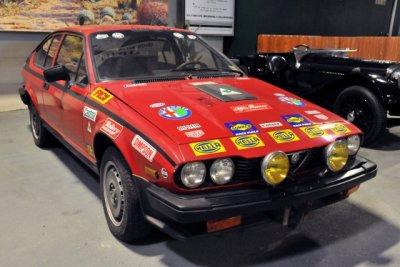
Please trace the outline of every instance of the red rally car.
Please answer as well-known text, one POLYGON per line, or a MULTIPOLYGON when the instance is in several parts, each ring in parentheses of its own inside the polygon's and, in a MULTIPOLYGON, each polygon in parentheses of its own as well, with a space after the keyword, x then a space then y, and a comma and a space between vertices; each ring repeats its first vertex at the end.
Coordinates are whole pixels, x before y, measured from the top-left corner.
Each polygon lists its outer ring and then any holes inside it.
POLYGON ((248 225, 273 218, 281 220, 284 225, 295 226, 306 212, 345 198, 357 189, 361 183, 376 176, 377 169, 374 163, 357 155, 362 137, 360 130, 340 117, 274 86, 256 79, 246 77, 235 64, 210 46, 199 36, 192 32, 173 28, 144 26, 84 26, 61 29, 48 35, 29 57, 23 70, 24 83, 19 91, 22 100, 29 108, 33 139, 38 147, 48 146, 53 135, 100 176, 100 190, 106 218, 111 231, 119 240, 130 241, 145 237, 153 225, 177 239, 248 225))

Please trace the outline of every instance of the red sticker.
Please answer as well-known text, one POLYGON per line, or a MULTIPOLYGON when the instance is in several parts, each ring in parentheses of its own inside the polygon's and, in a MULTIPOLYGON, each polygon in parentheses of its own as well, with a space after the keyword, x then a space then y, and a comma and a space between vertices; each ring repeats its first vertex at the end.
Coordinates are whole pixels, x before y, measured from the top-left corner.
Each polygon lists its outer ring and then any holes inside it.
POLYGON ((113 139, 115 139, 119 136, 123 129, 123 126, 113 120, 109 118, 107 118, 107 119, 103 125, 102 124, 101 130, 113 139))
POLYGON ((272 109, 273 108, 266 103, 257 103, 255 104, 250 104, 237 106, 229 107, 236 113, 241 113, 257 111, 266 110, 272 109))

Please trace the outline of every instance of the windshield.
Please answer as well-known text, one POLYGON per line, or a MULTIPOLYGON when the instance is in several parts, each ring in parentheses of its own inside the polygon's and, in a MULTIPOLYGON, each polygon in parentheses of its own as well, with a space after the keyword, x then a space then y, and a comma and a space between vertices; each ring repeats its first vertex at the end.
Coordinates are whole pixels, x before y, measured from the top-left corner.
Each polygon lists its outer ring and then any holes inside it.
POLYGON ((197 35, 190 33, 167 31, 129 30, 122 31, 112 31, 97 33, 91 35, 90 41, 95 70, 98 80, 133 80, 143 78, 171 77, 176 76, 189 76, 216 73, 234 75, 240 72, 237 67, 224 56, 208 45, 197 35))

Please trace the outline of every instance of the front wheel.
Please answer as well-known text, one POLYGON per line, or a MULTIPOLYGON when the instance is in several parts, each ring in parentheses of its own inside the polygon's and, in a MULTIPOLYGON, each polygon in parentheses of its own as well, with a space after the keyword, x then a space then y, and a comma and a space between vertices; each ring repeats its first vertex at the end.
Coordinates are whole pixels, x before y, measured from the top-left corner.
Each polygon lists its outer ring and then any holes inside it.
POLYGON ((143 216, 139 200, 138 192, 129 167, 120 152, 115 147, 110 147, 106 150, 101 162, 100 171, 100 177, 101 195, 105 214, 109 228, 113 235, 120 240, 127 242, 138 240, 148 235, 152 228, 143 216))
POLYGON ((386 123, 386 112, 377 97, 370 91, 366 88, 361 86, 350 86, 340 93, 334 105, 334 112, 353 123, 364 132, 364 145, 368 145, 374 142, 381 132, 385 129, 386 123))

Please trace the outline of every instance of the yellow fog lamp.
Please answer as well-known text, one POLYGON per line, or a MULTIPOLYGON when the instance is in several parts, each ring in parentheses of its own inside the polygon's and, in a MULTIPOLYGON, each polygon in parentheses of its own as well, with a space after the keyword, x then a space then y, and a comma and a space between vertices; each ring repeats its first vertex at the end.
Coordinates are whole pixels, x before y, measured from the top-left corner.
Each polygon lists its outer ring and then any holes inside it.
POLYGON ((283 181, 287 176, 289 169, 289 160, 287 156, 284 152, 280 151, 276 151, 269 154, 264 158, 261 165, 263 178, 268 184, 273 185, 277 185, 283 181))
POLYGON ((328 146, 325 150, 325 154, 326 164, 329 169, 330 170, 334 172, 340 171, 346 164, 349 156, 349 151, 346 142, 342 140, 338 140, 328 146))

